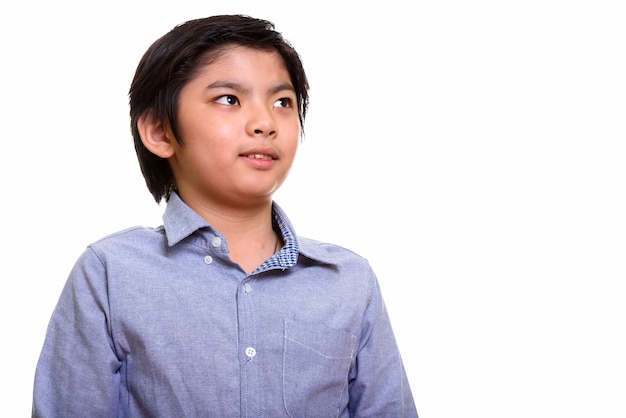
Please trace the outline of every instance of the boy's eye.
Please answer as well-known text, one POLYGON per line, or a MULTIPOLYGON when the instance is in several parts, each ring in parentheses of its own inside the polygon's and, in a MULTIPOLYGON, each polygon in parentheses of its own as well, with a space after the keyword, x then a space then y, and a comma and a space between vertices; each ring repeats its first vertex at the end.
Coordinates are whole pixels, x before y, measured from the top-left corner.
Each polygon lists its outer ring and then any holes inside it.
POLYGON ((239 105, 239 102, 236 96, 232 95, 226 95, 219 97, 216 101, 217 103, 226 105, 230 106, 234 106, 239 105))
POLYGON ((292 107, 292 99, 290 98, 281 98, 276 101, 274 105, 277 107, 287 108, 292 107))

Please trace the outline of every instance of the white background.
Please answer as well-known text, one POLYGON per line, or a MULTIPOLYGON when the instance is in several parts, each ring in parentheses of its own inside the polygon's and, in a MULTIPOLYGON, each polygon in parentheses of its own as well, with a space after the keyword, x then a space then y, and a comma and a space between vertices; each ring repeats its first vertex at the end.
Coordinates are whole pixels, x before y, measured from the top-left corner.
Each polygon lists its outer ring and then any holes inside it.
POLYGON ((243 13, 272 20, 301 54, 312 86, 306 136, 292 174, 275 199, 288 211, 299 233, 346 246, 368 258, 379 275, 421 418, 485 417, 626 417, 625 303, 626 197, 625 192, 626 16, 618 1, 452 1, 414 2, 391 0, 382 2, 162 1, 93 2, 41 1, 7 2, 0 6, 1 78, 2 259, 0 264, 1 416, 29 416, 33 374, 50 315, 71 266, 87 244, 115 230, 136 224, 158 225, 163 208, 153 203, 138 169, 128 125, 127 90, 136 65, 149 44, 182 21, 219 13, 243 13))

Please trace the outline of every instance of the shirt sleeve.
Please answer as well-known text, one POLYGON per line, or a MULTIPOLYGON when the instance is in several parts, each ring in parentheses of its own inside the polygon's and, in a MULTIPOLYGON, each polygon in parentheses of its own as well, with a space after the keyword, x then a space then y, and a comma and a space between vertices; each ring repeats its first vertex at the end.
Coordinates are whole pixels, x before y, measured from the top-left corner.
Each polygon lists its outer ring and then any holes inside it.
POLYGON ((378 282, 375 279, 372 298, 364 316, 363 332, 361 336, 356 358, 356 363, 350 374, 350 399, 349 404, 350 416, 417 418, 418 416, 403 364, 378 282))
POLYGON ((119 392, 121 362, 116 355, 110 329, 110 317, 107 293, 106 269, 101 261, 89 247, 78 260, 71 272, 50 321, 36 370, 33 397, 33 417, 112 417, 117 415, 119 392))

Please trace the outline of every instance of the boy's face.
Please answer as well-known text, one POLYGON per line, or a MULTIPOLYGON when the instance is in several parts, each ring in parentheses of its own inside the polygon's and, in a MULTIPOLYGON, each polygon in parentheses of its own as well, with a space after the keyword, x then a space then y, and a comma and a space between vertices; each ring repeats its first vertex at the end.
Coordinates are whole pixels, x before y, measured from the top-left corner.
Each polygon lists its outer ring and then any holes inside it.
POLYGON ((174 143, 174 153, 169 159, 176 180, 179 193, 184 200, 202 204, 236 205, 241 206, 267 202, 285 179, 293 163, 300 138, 300 125, 296 97, 289 75, 278 53, 254 50, 246 47, 237 46, 227 49, 215 60, 201 69, 197 76, 185 85, 180 92, 178 115, 179 130, 183 145, 174 143))

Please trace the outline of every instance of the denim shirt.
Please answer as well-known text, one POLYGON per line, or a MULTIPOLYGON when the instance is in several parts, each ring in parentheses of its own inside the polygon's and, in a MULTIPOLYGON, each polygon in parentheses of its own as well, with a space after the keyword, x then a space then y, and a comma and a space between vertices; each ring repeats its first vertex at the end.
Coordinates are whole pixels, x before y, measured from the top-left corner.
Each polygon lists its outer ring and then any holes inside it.
POLYGON ((250 275, 230 259, 227 239, 173 194, 165 211, 161 228, 135 227, 116 233, 91 244, 76 262, 65 285, 49 325, 35 375, 33 410, 34 417, 355 417, 417 417, 417 413, 376 277, 366 259, 340 247, 297 236, 281 207, 273 203, 273 219, 286 245, 250 275))

